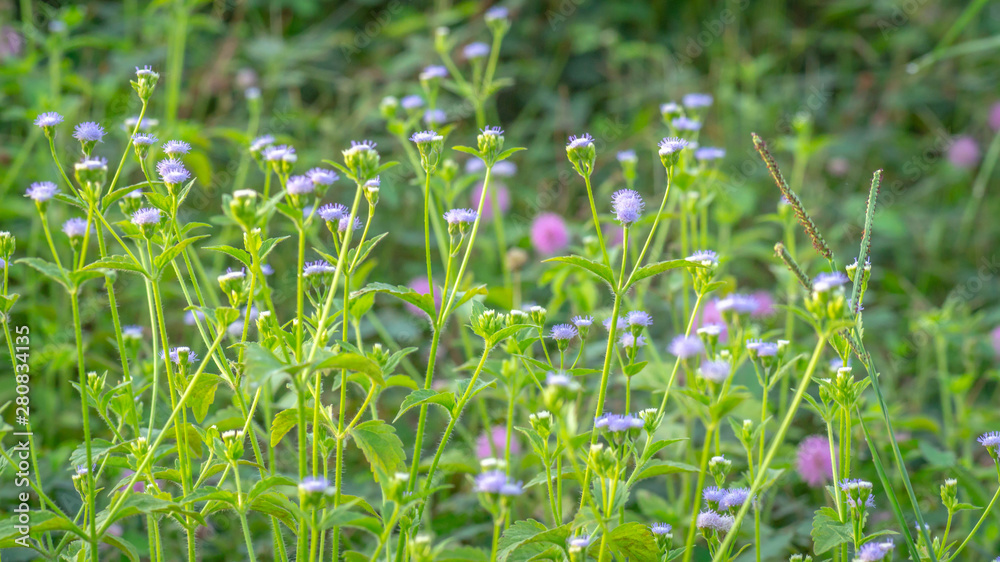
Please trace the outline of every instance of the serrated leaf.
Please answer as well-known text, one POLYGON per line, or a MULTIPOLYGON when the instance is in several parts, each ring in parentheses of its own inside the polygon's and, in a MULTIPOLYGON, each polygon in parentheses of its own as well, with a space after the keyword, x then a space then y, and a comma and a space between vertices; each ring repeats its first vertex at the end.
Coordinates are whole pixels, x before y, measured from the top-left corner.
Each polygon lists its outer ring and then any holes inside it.
POLYGON ((431 389, 419 389, 412 392, 405 397, 392 423, 394 423, 407 411, 417 406, 425 404, 436 404, 443 407, 450 416, 456 400, 454 393, 450 392, 441 392, 431 389))
POLYGON ((17 293, 11 293, 7 295, 0 295, 0 312, 4 313, 8 313, 12 308, 18 300, 20 295, 17 293))
POLYGON ((252 265, 252 258, 249 253, 244 250, 226 245, 219 245, 217 246, 206 246, 201 249, 207 250, 221 252, 231 256, 241 262, 249 269, 252 265))
POLYGON ((340 353, 324 359, 315 365, 315 369, 319 370, 340 369, 344 369, 365 374, 375 383, 384 386, 385 382, 382 376, 381 368, 372 360, 362 355, 351 353, 340 353))
MULTIPOLYGON (((656 541, 652 534, 648 525, 636 522, 630 522, 618 526, 608 534, 607 547, 615 554, 617 559, 633 562, 658 562, 660 554, 656 541)), ((599 550, 601 544, 595 543, 595 547, 599 550)))
POLYGON ((163 251, 160 255, 155 258, 154 263, 157 271, 162 271, 163 267, 169 263, 188 247, 188 246, 201 239, 209 237, 209 235, 199 235, 184 239, 163 251))
POLYGON ((393 427, 380 420, 370 420, 355 426, 349 433, 367 458, 377 481, 379 471, 384 474, 393 474, 403 467, 406 456, 403 446, 393 427))
POLYGON ((196 421, 200 423, 204 420, 214 400, 216 389, 221 380, 217 375, 206 373, 202 373, 195 382, 186 404, 190 406, 195 416, 196 421))
POLYGON ((415 306, 432 318, 436 315, 435 304, 433 299, 427 294, 420 293, 408 287, 402 286, 396 286, 383 283, 372 283, 367 286, 353 293, 352 298, 371 292, 382 293, 388 294, 415 306))
POLYGON ((482 159, 481 153, 476 149, 471 147, 461 146, 455 146, 451 149, 478 157, 482 159))
POLYGON ((16 263, 22 263, 27 265, 38 271, 64 287, 68 292, 72 289, 70 280, 66 270, 52 263, 36 258, 22 258, 16 261, 16 263))
POLYGON ((590 272, 600 279, 612 286, 614 285, 613 272, 605 265, 581 256, 572 255, 550 258, 543 261, 548 262, 553 262, 564 263, 578 267, 590 272))
POLYGON ((498 562, 507 562, 512 554, 527 543, 531 539, 543 532, 548 530, 546 526, 539 522, 533 519, 518 521, 506 529, 503 533, 498 542, 497 549, 497 558, 498 562))
POLYGON ((141 265, 136 263, 132 258, 124 255, 110 255, 89 264, 82 269, 85 271, 90 270, 107 269, 132 272, 148 277, 148 273, 141 265))
POLYGON ((839 522, 839 516, 832 508, 824 507, 817 511, 814 517, 811 535, 814 542, 814 552, 818 555, 831 550, 842 544, 853 542, 851 524, 839 522))

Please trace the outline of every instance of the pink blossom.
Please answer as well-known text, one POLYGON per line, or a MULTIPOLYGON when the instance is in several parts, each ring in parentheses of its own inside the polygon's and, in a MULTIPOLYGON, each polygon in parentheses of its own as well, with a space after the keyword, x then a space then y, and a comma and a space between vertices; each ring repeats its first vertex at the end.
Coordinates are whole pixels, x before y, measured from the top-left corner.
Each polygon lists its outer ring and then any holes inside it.
POLYGON ((991 128, 995 131, 1000 131, 1000 101, 996 101, 991 107, 990 112, 988 118, 988 123, 991 128))
MULTIPOLYGON (((483 459, 493 457, 504 457, 506 449, 506 427, 501 425, 496 425, 490 430, 489 435, 484 431, 477 439, 476 444, 476 454, 479 459, 483 459), (492 438, 492 448, 490 442, 492 438)), ((520 446, 516 438, 512 436, 510 448, 512 456, 520 453, 520 446)))
POLYGON ((947 156, 951 164, 959 168, 967 169, 975 167, 979 162, 981 156, 979 147, 976 141, 970 136, 959 136, 952 144, 949 148, 947 156))
POLYGON ((774 301, 771 295, 766 291, 756 291, 751 296, 757 304, 757 308, 751 313, 752 316, 759 317, 764 317, 772 315, 775 311, 774 306, 774 301))
MULTIPOLYGON (((428 281, 425 276, 420 276, 412 279, 407 285, 409 288, 422 294, 429 294, 430 290, 428 281)), ((423 314, 425 313, 412 304, 406 303, 405 306, 409 311, 415 314, 423 314)), ((441 302, 441 296, 439 288, 436 288, 434 296, 436 308, 440 308, 441 302)))
POLYGON ((799 445, 797 456, 797 470, 801 478, 811 487, 820 487, 832 478, 833 473, 832 460, 830 454, 830 445, 827 438, 819 435, 815 435, 806 438, 799 445))
POLYGON ((992 346, 996 355, 1000 360, 1000 325, 991 332, 991 336, 992 346))
POLYGON ((553 255, 567 246, 569 241, 569 233, 566 225, 561 216, 553 213, 542 213, 536 217, 531 227, 531 242, 537 252, 544 255, 553 255))
MULTIPOLYGON (((499 205, 500 214, 503 215, 510 209, 511 204, 510 193, 506 185, 502 183, 493 181, 490 186, 490 190, 487 194, 483 204, 481 221, 492 221, 494 214, 492 204, 495 197, 499 205)), ((483 184, 480 182, 473 188, 471 196, 471 205, 473 209, 477 209, 482 195, 483 184)))

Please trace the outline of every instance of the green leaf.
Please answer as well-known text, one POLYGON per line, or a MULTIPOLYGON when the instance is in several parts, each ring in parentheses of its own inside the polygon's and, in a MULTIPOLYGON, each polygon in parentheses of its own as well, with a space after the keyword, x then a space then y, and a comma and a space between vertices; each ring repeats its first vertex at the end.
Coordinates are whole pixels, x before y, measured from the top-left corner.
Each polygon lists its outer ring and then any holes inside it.
POLYGON ((505 339, 524 329, 531 328, 532 326, 528 324, 518 324, 505 327, 492 334, 488 340, 488 344, 491 346, 497 345, 505 339))
MULTIPOLYGON (((276 446, 289 431, 298 424, 298 417, 299 413, 298 408, 290 408, 277 413, 271 423, 271 431, 269 444, 272 448, 276 446)), ((307 412, 306 417, 307 420, 312 419, 307 412)))
POLYGON ((564 263, 581 268, 590 272, 613 287, 614 285, 613 272, 605 265, 580 256, 572 255, 566 256, 550 258, 543 261, 548 262, 555 262, 564 263))
POLYGON ((121 551, 131 562, 139 562, 141 558, 138 549, 128 541, 121 537, 117 537, 109 533, 105 533, 101 538, 101 541, 114 547, 121 551))
POLYGON ((16 261, 16 263, 23 263, 35 269, 64 287, 69 292, 72 288, 71 283, 66 270, 52 263, 36 258, 22 258, 16 261))
POLYGON ((91 270, 108 269, 138 273, 148 278, 148 273, 141 265, 136 263, 132 258, 124 255, 110 255, 89 264, 82 269, 85 271, 91 270))
POLYGON ((526 150, 526 147, 513 147, 506 150, 497 155, 496 160, 498 162, 504 160, 508 158, 515 153, 521 151, 526 150))
POLYGON ((154 263, 157 271, 162 271, 163 267, 170 262, 182 252, 183 252, 186 247, 198 240, 209 237, 209 235, 200 235, 184 239, 163 251, 160 255, 155 258, 154 263))
POLYGON ((408 287, 402 286, 395 286, 383 283, 372 283, 352 294, 352 298, 358 297, 370 292, 383 293, 388 294, 415 306, 432 318, 436 317, 435 303, 429 294, 422 294, 408 287))
POLYGON ((393 427, 380 420, 369 420, 356 426, 351 430, 350 434, 367 459, 377 480, 379 471, 391 475, 403 468, 406 456, 403 446, 393 427))
POLYGON ((318 370, 344 369, 365 374, 375 383, 381 386, 385 385, 381 370, 378 364, 365 356, 353 353, 340 353, 322 360, 314 366, 318 370))
POLYGON ((441 392, 431 389, 419 389, 410 393, 403 401, 392 423, 394 423, 407 411, 419 405, 430 404, 436 404, 443 407, 447 411, 450 416, 456 400, 454 393, 450 392, 441 392))
POLYGON ((824 507, 817 511, 814 517, 811 535, 814 541, 814 552, 818 555, 831 550, 842 544, 848 543, 853 541, 851 526, 849 523, 841 523, 835 510, 829 507, 824 507))
POLYGON ((252 267, 252 258, 249 253, 244 250, 226 245, 219 245, 217 246, 206 246, 201 249, 207 250, 221 252, 229 255, 244 264, 248 269, 252 267))
POLYGON ((352 264, 356 267, 364 262, 367 257, 374 248, 388 233, 384 233, 373 238, 368 239, 358 248, 353 248, 349 250, 347 258, 347 264, 352 264))
POLYGON ((270 238, 263 241, 259 250, 259 258, 262 262, 266 257, 274 248, 277 244, 286 239, 290 236, 281 236, 283 237, 270 238))
POLYGON ((97 518, 98 527, 106 522, 112 523, 128 517, 144 514, 159 513, 172 513, 180 515, 190 516, 204 525, 204 519, 198 512, 185 510, 177 503, 149 494, 137 494, 129 496, 123 503, 121 507, 114 515, 113 519, 108 520, 109 511, 101 512, 97 518))
POLYGON ((638 269, 632 276, 625 288, 627 289, 639 281, 673 269, 684 267, 689 268, 704 268, 704 265, 682 259, 669 260, 647 265, 638 269))
MULTIPOLYGON (((628 560, 632 562, 658 562, 660 553, 656 541, 647 525, 637 522, 630 522, 618 526, 610 532, 607 538, 607 546, 618 560, 628 560)), ((599 550, 601 545, 597 542, 592 548, 592 552, 595 547, 599 550)))
POLYGON ((274 353, 269 349, 263 347, 257 343, 251 342, 246 344, 245 361, 245 367, 247 375, 255 382, 260 383, 264 382, 275 374, 288 372, 289 366, 276 357, 274 353))
POLYGON ((196 419, 199 423, 203 422, 214 400, 216 389, 221 380, 217 375, 206 373, 201 373, 195 382, 188 399, 187 404, 191 407, 196 419))
POLYGON ((546 526, 536 520, 528 519, 529 520, 518 521, 505 530, 498 542, 497 555, 498 562, 507 562, 510 556, 517 550, 523 546, 531 539, 543 532, 548 530, 546 526))
POLYGON ((681 462, 658 459, 651 459, 645 463, 636 478, 636 480, 641 480, 647 478, 669 474, 682 473, 698 473, 698 468, 692 465, 681 462))
POLYGON ((478 157, 482 159, 481 153, 476 149, 471 147, 461 146, 455 146, 451 148, 453 150, 469 154, 478 157))
POLYGON ((17 293, 11 293, 7 295, 0 295, 0 312, 5 313, 5 314, 9 312, 17 301, 20 295, 17 293))

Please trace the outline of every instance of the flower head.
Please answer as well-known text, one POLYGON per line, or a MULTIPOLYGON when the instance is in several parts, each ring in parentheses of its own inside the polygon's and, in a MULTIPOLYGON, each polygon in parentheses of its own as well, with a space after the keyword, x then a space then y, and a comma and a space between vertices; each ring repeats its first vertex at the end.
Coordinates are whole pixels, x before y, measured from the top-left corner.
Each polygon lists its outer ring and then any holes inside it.
POLYGON ((306 175, 314 184, 318 185, 329 186, 339 179, 339 175, 335 171, 323 168, 316 167, 309 170, 306 175))
POLYGON ((440 125, 447 121, 447 115, 442 109, 430 109, 425 112, 423 117, 425 124, 432 127, 440 125))
POLYGON ((578 315, 573 317, 570 321, 578 328, 585 327, 589 327, 592 325, 594 318, 591 316, 582 316, 578 315))
POLYGON ((163 152, 172 158, 179 155, 187 155, 191 148, 190 143, 178 140, 169 140, 162 147, 163 152))
POLYGON ((464 57, 471 60, 485 57, 489 55, 490 51, 489 45, 481 42, 474 42, 465 46, 462 51, 464 57))
POLYGON ((147 133, 137 133, 132 136, 132 144, 142 147, 147 147, 152 145, 158 142, 158 138, 154 135, 147 133))
MULTIPOLYGON (((345 216, 339 220, 338 225, 338 232, 345 232, 350 224, 350 216, 345 216)), ((353 223, 353 230, 359 230, 363 225, 359 217, 355 217, 353 223)))
POLYGON ((320 260, 306 263, 303 268, 303 276, 308 277, 319 275, 332 274, 337 270, 330 264, 324 260, 320 260))
POLYGON ((294 162, 298 159, 294 147, 287 145, 277 145, 275 146, 269 146, 264 149, 263 154, 266 161, 273 162, 294 162))
POLYGON ((307 176, 299 175, 289 177, 286 183, 286 191, 291 195, 295 196, 308 194, 313 192, 316 186, 312 180, 307 176))
POLYGON ((617 152, 616 159, 620 162, 626 162, 633 163, 637 162, 637 156, 634 150, 625 150, 617 152))
POLYGON ((349 209, 345 206, 338 203, 331 203, 322 206, 316 211, 325 222, 336 222, 341 220, 341 219, 349 216, 349 209))
POLYGON ((647 327, 653 325, 653 319, 651 315, 644 311, 637 310, 628 312, 625 317, 626 321, 630 327, 647 327))
POLYGON ((753 353, 754 353, 759 357, 771 357, 776 356, 779 350, 779 346, 777 343, 769 342, 765 342, 758 339, 749 339, 746 344, 746 348, 753 353))
POLYGON ((459 208, 457 209, 452 209, 444 213, 443 217, 449 225, 465 225, 472 224, 476 219, 478 215, 476 211, 470 208, 459 208))
POLYGON ((196 353, 191 350, 187 347, 180 346, 178 347, 173 347, 169 353, 169 360, 175 364, 180 365, 184 362, 193 363, 198 361, 198 357, 196 353))
POLYGON ((84 122, 79 124, 75 127, 73 137, 82 142, 101 142, 106 133, 105 129, 102 126, 95 122, 84 122))
POLYGON ((697 131, 701 129, 702 125, 701 121, 682 116, 673 119, 670 124, 676 129, 680 131, 697 131))
POLYGON ((702 93, 689 93, 682 97, 682 104, 688 108, 698 108, 711 106, 713 102, 713 95, 702 93))
POLYGON ((299 483, 298 488, 301 492, 309 494, 324 492, 329 486, 329 482, 326 478, 319 476, 307 476, 299 483))
POLYGON ((573 338, 578 335, 578 329, 572 324, 556 324, 550 330, 549 337, 558 341, 565 341, 573 338))
POLYGON ((260 153, 272 145, 276 141, 272 135, 264 135, 254 139, 251 143, 249 147, 250 152, 256 155, 260 153))
POLYGON ((32 183, 25 193, 25 197, 27 197, 38 203, 42 203, 49 200, 58 192, 58 188, 55 183, 46 181, 32 183))
POLYGON ((79 218, 71 218, 64 222, 62 226, 62 230, 70 239, 82 237, 86 234, 89 227, 88 223, 85 219, 79 218))
POLYGON ((160 209, 148 207, 146 208, 141 208, 134 213, 131 218, 131 223, 137 226, 150 225, 154 225, 159 223, 161 219, 161 213, 160 209))
POLYGON ((702 362, 698 370, 698 375, 703 378, 718 384, 724 382, 730 375, 731 371, 729 363, 724 360, 707 360, 702 362))
POLYGON ((123 339, 138 340, 142 338, 144 334, 144 330, 142 326, 134 325, 127 325, 122 327, 122 335, 123 339))
POLYGON ((431 65, 424 68, 419 75, 420 80, 424 81, 426 80, 446 78, 449 74, 446 67, 438 65, 431 65))
POLYGON ((996 431, 992 431, 982 434, 977 440, 982 446, 986 448, 990 455, 996 460, 1000 461, 1000 432, 996 431))
POLYGON ((591 542, 591 535, 580 535, 572 537, 568 540, 569 547, 572 549, 584 549, 588 547, 591 542))
POLYGON ((828 439, 823 436, 815 435, 806 438, 800 443, 797 454, 797 470, 801 478, 810 486, 816 488, 820 487, 832 478, 833 472, 828 439))
POLYGON ((741 314, 749 314, 753 312, 757 309, 758 305, 755 299, 751 296, 737 293, 734 293, 716 301, 716 307, 720 312, 731 311, 741 314))
POLYGON ((644 422, 639 417, 628 414, 615 414, 607 413, 595 418, 594 428, 604 429, 612 433, 621 433, 636 429, 643 428, 644 422))
POLYGON ((658 143, 660 156, 671 155, 685 148, 690 144, 687 140, 676 137, 665 137, 658 143))
POLYGON ((726 490, 715 486, 708 486, 703 489, 702 496, 705 501, 715 504, 717 504, 726 496, 726 490))
POLYGON ((157 171, 164 183, 174 185, 182 183, 190 178, 190 173, 180 160, 171 158, 162 160, 157 163, 157 171))
POLYGON ((721 159, 725 157, 726 153, 725 149, 714 147, 703 147, 696 149, 694 154, 696 159, 705 161, 721 159))
POLYGON ((850 281, 845 273, 837 271, 838 272, 832 272, 821 273, 814 278, 812 283, 814 291, 822 293, 843 285, 850 281))
POLYGON ((718 264, 718 255, 715 251, 709 250, 698 250, 686 258, 686 261, 697 263, 710 266, 714 266, 718 264))
POLYGON ((694 357, 701 353, 704 348, 702 341, 696 336, 677 335, 671 342, 669 346, 670 353, 681 359, 686 359, 694 357))
POLYGON ((726 533, 730 530, 734 523, 734 518, 730 515, 721 515, 712 509, 699 513, 696 520, 696 526, 703 531, 713 531, 719 533, 726 533))
POLYGON ((650 525, 650 530, 653 535, 666 535, 671 534, 672 530, 672 525, 665 523, 660 522, 650 525))
POLYGON ((724 510, 730 510, 741 507, 750 496, 750 488, 733 488, 726 491, 724 496, 719 502, 719 509, 724 510))
POLYGON ((38 115, 34 121, 34 125, 44 128, 53 127, 61 123, 64 119, 62 115, 56 112, 46 112, 38 115))
POLYGON ((612 197, 612 209, 618 221, 627 227, 639 220, 644 208, 644 203, 640 194, 634 190, 628 189, 623 189, 614 193, 612 197))
POLYGON ((641 335, 635 336, 634 334, 626 332, 619 337, 619 345, 627 350, 631 350, 646 346, 646 337, 641 335))
POLYGON ((883 560, 891 549, 884 548, 882 543, 876 542, 869 542, 865 544, 857 551, 855 561, 858 562, 875 562, 883 560))
POLYGON ((413 110, 418 109, 424 106, 425 102, 421 96, 417 95, 409 95, 402 98, 400 102, 401 107, 407 110, 413 110))
POLYGON ((566 147, 572 149, 585 147, 593 145, 594 139, 589 133, 585 133, 579 136, 575 135, 570 136, 566 147))
POLYGON ((412 134, 409 140, 417 144, 433 142, 444 139, 434 131, 430 130, 426 130, 424 131, 416 132, 412 134))

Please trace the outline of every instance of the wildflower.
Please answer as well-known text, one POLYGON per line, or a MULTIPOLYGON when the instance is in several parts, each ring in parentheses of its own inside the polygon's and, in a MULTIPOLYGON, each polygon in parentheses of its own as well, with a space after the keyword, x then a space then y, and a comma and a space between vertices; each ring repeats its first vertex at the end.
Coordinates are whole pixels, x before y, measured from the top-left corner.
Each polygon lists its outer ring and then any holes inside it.
POLYGON ((146 131, 158 125, 159 123, 158 119, 145 118, 140 122, 138 116, 133 116, 125 119, 122 125, 122 130, 130 134, 134 131, 146 131))
POLYGON ((186 168, 181 161, 172 158, 161 160, 157 165, 157 170, 162 180, 168 187, 168 189, 186 181, 190 178, 190 173, 186 168))
POLYGON ((848 505, 853 509, 861 509, 865 507, 874 508, 874 502, 872 494, 873 487, 871 482, 859 479, 845 479, 840 484, 841 489, 845 494, 848 505))
POLYGON ((349 209, 344 205, 337 203, 330 203, 320 207, 317 212, 322 219, 328 223, 339 222, 341 219, 349 216, 349 209))
POLYGON ((640 311, 631 311, 626 314, 625 318, 628 325, 633 328, 644 328, 652 325, 653 321, 652 316, 648 313, 644 311, 640 311))
POLYGON ((589 133, 578 136, 570 136, 566 148, 568 158, 571 163, 581 175, 585 176, 591 174, 596 156, 596 148, 594 144, 594 139, 589 133))
POLYGON ((619 162, 623 163, 628 162, 633 163, 637 162, 637 158, 636 154, 634 150, 626 150, 617 152, 616 158, 619 162))
POLYGON ((702 378, 718 384, 724 382, 730 375, 730 366, 728 362, 723 360, 705 360, 698 369, 698 375, 702 378))
POLYGON ((703 499, 711 504, 718 504, 726 496, 726 490, 715 486, 708 486, 703 489, 702 494, 703 499))
POLYGON ((84 122, 79 124, 75 127, 73 137, 82 143, 93 143, 102 142, 106 132, 104 128, 96 122, 84 122))
POLYGON ((629 226, 639 220, 644 208, 644 203, 639 193, 630 189, 623 189, 614 193, 612 197, 612 209, 615 214, 618 221, 624 226, 629 226))
POLYGON ((488 126, 483 128, 477 138, 477 145, 480 155, 489 167, 496 163, 498 156, 502 150, 504 142, 504 132, 500 127, 492 126, 488 126))
POLYGON ((682 103, 685 107, 693 109, 711 106, 714 100, 712 95, 701 93, 691 93, 683 96, 682 103))
POLYGON ((660 111, 661 115, 665 121, 674 117, 681 114, 681 107, 675 102, 667 102, 660 105, 660 111))
POLYGON ((134 212, 131 217, 131 223, 141 228, 145 236, 150 237, 154 227, 159 224, 161 217, 161 213, 160 209, 149 207, 141 208, 134 212))
POLYGON ((569 239, 569 233, 566 225, 562 217, 554 213, 542 213, 535 218, 531 227, 530 237, 532 245, 539 254, 546 255, 554 255, 568 245, 569 239))
POLYGON ((427 81, 435 79, 441 79, 446 78, 449 74, 446 67, 438 65, 431 65, 424 68, 419 75, 419 79, 422 81, 427 81))
POLYGON ((71 218, 64 222, 62 226, 62 231, 71 239, 81 238, 87 233, 89 226, 88 222, 84 219, 80 218, 71 218))
POLYGON ((653 535, 667 535, 671 534, 672 530, 672 525, 665 523, 654 523, 649 527, 653 535))
POLYGON ((320 260, 306 263, 303 268, 303 277, 320 276, 335 273, 335 267, 324 260, 320 260))
POLYGON ((716 308, 721 312, 733 311, 738 314, 750 314, 756 310, 757 304, 752 297, 742 294, 734 293, 716 301, 716 308))
POLYGON ((750 354, 751 358, 764 357, 773 357, 777 355, 779 351, 779 345, 776 343, 762 341, 758 339, 751 339, 746 342, 746 347, 750 354))
POLYGON ((829 440, 824 436, 815 435, 806 438, 800 443, 797 454, 797 470, 800 477, 811 487, 818 488, 831 479, 833 474, 832 460, 830 454, 829 440))
POLYGON ((966 169, 974 168, 980 162, 981 152, 978 143, 970 136, 960 136, 949 146, 947 156, 950 163, 957 168, 966 169))
POLYGON ((698 337, 693 336, 677 335, 671 342, 669 349, 670 353, 681 359, 687 359, 696 356, 702 352, 704 348, 703 344, 698 337))
POLYGON ((447 115, 442 109, 431 109, 424 112, 423 121, 429 126, 434 127, 442 125, 447 121, 447 115))
POLYGON ((349 221, 349 217, 343 217, 338 223, 338 232, 342 233, 347 231, 349 225, 352 226, 352 230, 356 230, 361 229, 363 225, 359 217, 355 217, 352 225, 351 225, 349 221))
POLYGON ((577 336, 578 332, 577 328, 572 324, 557 324, 550 329, 549 337, 558 342, 569 340, 577 336))
POLYGON ((23 196, 30 198, 36 203, 40 205, 49 201, 59 190, 55 183, 47 181, 40 182, 33 182, 23 196))
POLYGON ((733 516, 729 515, 721 515, 712 509, 699 513, 696 520, 696 526, 703 531, 713 531, 719 533, 727 533, 731 528, 735 522, 733 516))
POLYGON ((982 446, 986 448, 990 456, 996 461, 1000 462, 1000 432, 996 431, 993 431, 982 434, 977 440, 982 446))
POLYGON ((169 140, 162 147, 163 152, 172 158, 181 155, 187 155, 191 148, 190 143, 178 140, 169 140))
POLYGON ((726 153, 725 149, 713 147, 702 147, 695 150, 694 154, 696 159, 706 161, 721 159, 725 157, 726 153))
MULTIPOLYGON (((489 470, 478 475, 475 480, 475 489, 477 493, 496 494, 503 494, 506 486, 511 484, 506 474, 501 470, 489 470)), ((515 495, 520 493, 519 486, 518 490, 515 495)))
POLYGON ((697 131, 701 129, 702 125, 700 121, 682 116, 673 119, 671 122, 672 127, 680 131, 697 131))
POLYGON ((264 160, 270 163, 275 172, 283 176, 288 174, 297 160, 297 155, 294 147, 287 145, 267 146, 262 152, 264 160))
POLYGON ((715 251, 709 250, 700 250, 695 252, 686 258, 686 261, 697 263, 707 266, 714 266, 718 265, 718 255, 715 251))
POLYGON ((480 59, 489 55, 490 51, 489 45, 481 42, 474 42, 465 46, 462 51, 463 55, 466 59, 473 60, 480 59))
POLYGON ((418 109, 425 105, 425 101, 421 96, 417 95, 410 95, 403 97, 400 101, 400 106, 404 109, 410 111, 418 109))
POLYGON ((178 347, 173 347, 170 351, 168 357, 171 362, 179 366, 182 366, 199 361, 196 353, 191 350, 188 347, 180 346, 178 347))
POLYGON ((298 175, 289 177, 286 183, 286 190, 290 195, 295 196, 305 195, 313 192, 316 186, 309 177, 302 175, 298 175))
POLYGON ((46 131, 47 135, 51 129, 62 122, 64 119, 62 115, 56 112, 46 112, 38 115, 34 121, 34 125, 42 128, 46 131))
POLYGON ((591 541, 591 535, 580 535, 572 537, 568 540, 568 544, 571 550, 581 550, 586 548, 590 545, 591 541))
POLYGON ((467 208, 452 209, 444 213, 443 217, 448 224, 449 232, 454 234, 456 230, 464 234, 469 226, 477 220, 478 215, 475 210, 467 208))
POLYGON ((645 336, 640 335, 636 336, 631 333, 625 333, 621 335, 618 342, 625 350, 632 352, 636 351, 640 347, 644 347, 647 343, 645 336))
MULTIPOLYGON (((495 425, 491 429, 480 434, 476 441, 476 454, 479 459, 494 457, 496 453, 502 454, 505 453, 508 434, 505 426, 501 425, 495 425)), ((511 455, 519 455, 521 451, 520 444, 513 434, 511 435, 510 444, 511 455)))
POLYGON ((314 476, 306 477, 298 484, 299 491, 309 494, 316 493, 322 493, 329 487, 329 483, 326 478, 314 476))
POLYGON ((644 424, 643 420, 630 414, 611 414, 609 413, 595 418, 594 428, 604 429, 612 433, 624 433, 629 431, 642 428, 644 424))
MULTIPOLYGON (((611 329, 612 317, 609 317, 602 321, 603 329, 610 331, 611 329)), ((623 316, 619 316, 617 324, 618 328, 624 324, 625 324, 626 320, 623 316)))
POLYGON ((488 23, 494 20, 507 19, 509 15, 509 12, 507 8, 500 6, 494 6, 486 11, 484 18, 487 23, 488 23))
POLYGON ((132 82, 133 87, 139 96, 141 100, 145 101, 149 100, 159 79, 159 74, 152 70, 151 66, 147 65, 142 67, 136 67, 136 74, 137 80, 132 82))
POLYGON ((573 389, 574 390, 580 386, 573 380, 571 376, 563 372, 548 372, 546 375, 546 385, 549 386, 573 389))
POLYGON ((276 141, 272 135, 264 135, 254 139, 249 146, 249 151, 255 158, 259 158, 265 150, 271 146, 276 141))
POLYGON ((357 182, 364 182, 371 178, 374 174, 379 165, 380 160, 380 156, 376 150, 376 143, 369 140, 362 141, 351 141, 351 148, 342 151, 346 166, 351 172, 357 182))
POLYGON ((660 140, 658 153, 662 163, 668 170, 676 163, 679 156, 679 152, 691 144, 686 140, 675 137, 666 137, 660 140))
POLYGON ((849 280, 846 274, 838 271, 839 272, 825 273, 821 273, 814 278, 812 282, 812 287, 815 292, 823 293, 840 286, 846 284, 849 280))
POLYGON ((883 560, 888 553, 890 549, 885 548, 882 543, 870 542, 865 544, 857 551, 855 561, 858 562, 875 562, 883 560))
POLYGON ((552 416, 550 412, 546 410, 543 410, 529 415, 529 422, 532 428, 541 436, 545 439, 551 433, 552 425, 552 416))
POLYGON ((591 316, 578 316, 580 315, 572 317, 571 322, 579 329, 588 328, 592 325, 594 318, 591 316))
POLYGON ((726 491, 724 496, 719 502, 719 509, 730 511, 743 505, 750 496, 750 488, 734 488, 726 491))

